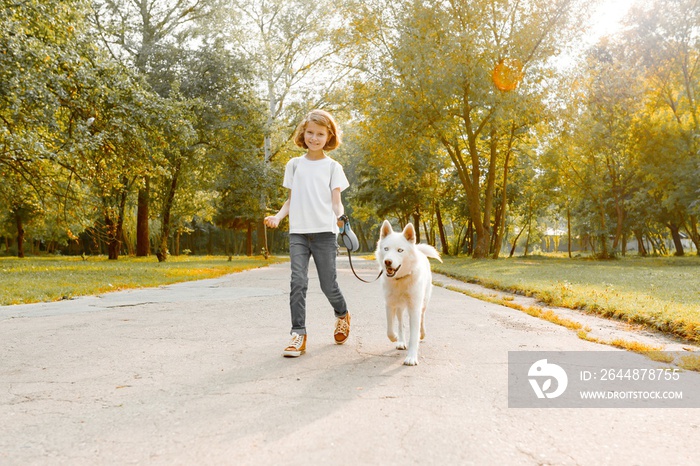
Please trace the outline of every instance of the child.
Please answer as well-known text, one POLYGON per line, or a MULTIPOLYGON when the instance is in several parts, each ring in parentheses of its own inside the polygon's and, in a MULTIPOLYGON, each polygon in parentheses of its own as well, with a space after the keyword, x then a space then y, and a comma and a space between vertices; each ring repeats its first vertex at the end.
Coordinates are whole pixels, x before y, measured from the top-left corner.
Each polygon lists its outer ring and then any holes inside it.
POLYGON ((297 357, 305 352, 307 338, 305 324, 309 258, 313 255, 322 290, 334 310, 336 321, 334 339, 337 344, 345 344, 350 332, 350 317, 345 300, 336 281, 337 234, 342 223, 339 218, 345 213, 340 193, 350 185, 341 165, 327 156, 324 151, 336 149, 341 144, 341 134, 332 116, 324 110, 312 110, 297 127, 294 140, 297 146, 308 150, 305 155, 291 159, 286 165, 283 186, 289 189, 289 197, 276 215, 265 217, 264 222, 269 228, 276 228, 284 217, 289 215, 289 235, 291 266, 291 283, 290 302, 292 326, 291 330, 292 340, 282 353, 286 357, 297 357))

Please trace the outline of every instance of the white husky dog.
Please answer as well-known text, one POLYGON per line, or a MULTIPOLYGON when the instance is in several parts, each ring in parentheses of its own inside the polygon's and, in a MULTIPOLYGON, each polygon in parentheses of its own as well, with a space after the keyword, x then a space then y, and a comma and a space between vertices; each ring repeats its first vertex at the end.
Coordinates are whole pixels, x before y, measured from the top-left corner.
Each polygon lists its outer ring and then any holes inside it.
POLYGON ((409 328, 408 353, 404 365, 417 365, 419 340, 425 338, 425 311, 432 292, 432 275, 428 256, 442 261, 438 252, 435 248, 426 244, 416 244, 416 233, 413 225, 409 222, 402 232, 395 232, 389 222, 385 220, 382 225, 375 255, 380 267, 383 271, 380 279, 385 294, 387 323, 387 336, 392 342, 396 342, 396 349, 406 349, 403 322, 404 310, 409 314, 409 328), (395 320, 398 320, 398 336, 395 330, 395 320))

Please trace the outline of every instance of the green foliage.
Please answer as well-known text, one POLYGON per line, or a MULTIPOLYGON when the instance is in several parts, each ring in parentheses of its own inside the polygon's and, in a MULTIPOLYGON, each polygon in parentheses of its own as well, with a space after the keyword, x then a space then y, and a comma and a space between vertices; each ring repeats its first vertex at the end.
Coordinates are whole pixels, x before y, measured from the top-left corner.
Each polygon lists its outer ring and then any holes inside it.
POLYGON ((432 243, 437 243, 437 229, 452 251, 494 256, 524 230, 517 243, 531 245, 547 226, 563 225, 570 216, 572 235, 592 244, 603 257, 619 254, 629 238, 652 240, 654 253, 668 254, 662 238, 672 235, 678 255, 681 233, 700 246, 700 132, 697 97, 700 92, 700 41, 697 26, 700 14, 695 0, 655 0, 631 9, 625 30, 594 45, 568 74, 556 67, 557 54, 577 46, 591 2, 569 0, 414 2, 387 0, 352 1, 335 4, 326 1, 168 0, 7 0, 0 12, 0 215, 3 235, 14 242, 21 230, 47 247, 75 240, 85 231, 111 244, 116 256, 124 249, 119 242, 133 243, 137 192, 150 191, 150 222, 161 228, 152 241, 163 245, 172 233, 186 230, 194 219, 236 229, 260 221, 266 208, 279 207, 288 194, 279 185, 285 161, 298 153, 289 140, 300 117, 311 107, 324 107, 337 114, 347 143, 331 155, 342 160, 353 184, 343 197, 367 248, 372 248, 377 222, 391 216, 400 223, 418 222, 432 243), (512 66, 510 87, 504 88, 499 66, 512 66))
MULTIPOLYGON (((551 73, 548 59, 558 50, 558 46, 574 29, 572 20, 578 10, 569 2, 529 2, 527 6, 518 3, 477 1, 479 2, 423 3, 371 2, 358 8, 353 21, 357 34, 367 45, 368 72, 377 83, 366 90, 365 106, 367 133, 380 141, 405 141, 407 137, 429 139, 433 148, 429 155, 449 156, 465 194, 471 220, 476 232, 475 256, 486 257, 493 234, 500 234, 500 221, 496 222, 494 204, 497 180, 505 180, 513 151, 526 140, 527 129, 543 118, 543 84, 551 73), (526 72, 522 82, 516 83, 517 92, 502 92, 497 89, 492 79, 494 67, 506 59, 522 63, 526 72)), ((366 79, 356 85, 356 90, 365 87, 366 79)), ((400 151, 394 161, 404 155, 400 151)))

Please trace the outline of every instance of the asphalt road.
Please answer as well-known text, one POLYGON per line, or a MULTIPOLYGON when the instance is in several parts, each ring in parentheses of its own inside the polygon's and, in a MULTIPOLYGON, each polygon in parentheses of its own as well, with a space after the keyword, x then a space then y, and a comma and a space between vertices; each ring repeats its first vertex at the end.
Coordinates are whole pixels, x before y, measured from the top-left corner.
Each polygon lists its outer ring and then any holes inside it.
MULTIPOLYGON (((339 260, 339 282, 352 312, 352 331, 348 343, 340 347, 333 342, 334 317, 311 269, 307 320, 309 337, 306 354, 294 360, 280 356, 289 339, 289 264, 282 264, 215 279, 44 304, 0 307, 0 464, 236 464, 524 464, 619 465, 696 464, 700 455, 699 409, 618 408, 517 409, 508 407, 508 351, 553 350, 599 351, 611 348, 579 339, 574 332, 509 308, 485 302, 436 286, 427 316, 427 339, 421 344, 418 367, 403 366, 404 351, 395 350, 386 337, 382 295, 378 283, 364 284, 353 277, 344 257, 339 260)), ((373 263, 357 263, 368 279, 373 276, 373 263)))

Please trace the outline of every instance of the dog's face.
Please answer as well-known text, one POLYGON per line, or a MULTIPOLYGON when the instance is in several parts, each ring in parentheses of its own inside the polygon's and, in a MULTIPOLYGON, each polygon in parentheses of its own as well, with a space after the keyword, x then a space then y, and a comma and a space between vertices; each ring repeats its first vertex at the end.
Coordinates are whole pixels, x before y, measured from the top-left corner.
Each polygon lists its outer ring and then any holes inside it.
POLYGON ((401 277, 400 271, 403 266, 405 273, 410 273, 412 266, 411 262, 414 260, 414 248, 416 240, 416 235, 414 227, 411 223, 407 224, 402 232, 394 232, 389 222, 385 220, 382 225, 377 250, 375 256, 387 278, 401 277))

